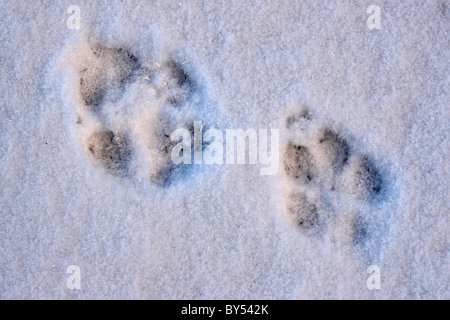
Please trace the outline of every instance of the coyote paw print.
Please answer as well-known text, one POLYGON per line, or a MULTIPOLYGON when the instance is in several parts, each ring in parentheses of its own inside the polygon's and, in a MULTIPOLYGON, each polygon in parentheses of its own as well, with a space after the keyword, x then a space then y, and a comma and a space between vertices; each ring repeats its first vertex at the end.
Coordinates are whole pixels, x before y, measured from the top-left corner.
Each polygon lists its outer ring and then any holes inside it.
POLYGON ((74 94, 78 118, 77 123, 85 153, 93 165, 111 174, 121 176, 136 176, 147 178, 154 183, 165 184, 175 171, 182 169, 173 165, 170 154, 175 143, 169 137, 175 129, 182 128, 190 129, 196 113, 185 106, 195 91, 194 84, 181 63, 171 58, 165 60, 145 63, 125 48, 109 47, 99 43, 86 43, 74 67, 75 75, 78 81, 74 94))
POLYGON ((290 222, 308 235, 327 233, 333 226, 340 229, 337 233, 353 243, 363 243, 369 235, 371 228, 371 221, 361 213, 368 207, 382 198, 384 183, 383 178, 374 161, 369 155, 361 153, 353 148, 344 136, 338 132, 316 120, 308 110, 304 109, 290 116, 285 119, 286 139, 284 147, 281 173, 285 195, 285 211, 290 222))

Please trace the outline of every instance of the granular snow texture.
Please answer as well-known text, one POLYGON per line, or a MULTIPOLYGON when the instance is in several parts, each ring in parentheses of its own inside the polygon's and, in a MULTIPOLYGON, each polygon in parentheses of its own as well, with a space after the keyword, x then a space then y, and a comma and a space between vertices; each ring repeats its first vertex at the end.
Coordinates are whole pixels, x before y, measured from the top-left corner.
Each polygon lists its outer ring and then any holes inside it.
POLYGON ((3 1, 0 5, 0 93, 0 299, 449 299, 449 139, 450 125, 449 88, 449 3, 445 1, 149 1, 3 1), (173 164, 170 156, 181 151, 194 155, 218 145, 218 140, 188 144, 177 150, 170 134, 177 129, 197 135, 209 129, 280 130, 279 169, 275 175, 260 175, 263 164, 173 164), (79 265, 81 290, 67 288, 68 266, 79 265), (378 265, 382 288, 369 291, 367 267, 378 265), (380 7, 380 29, 368 29, 369 5, 380 7), (67 20, 71 17, 70 4, 80 7, 80 29, 68 29, 67 20), (202 121, 203 128, 195 128, 194 121, 202 121))

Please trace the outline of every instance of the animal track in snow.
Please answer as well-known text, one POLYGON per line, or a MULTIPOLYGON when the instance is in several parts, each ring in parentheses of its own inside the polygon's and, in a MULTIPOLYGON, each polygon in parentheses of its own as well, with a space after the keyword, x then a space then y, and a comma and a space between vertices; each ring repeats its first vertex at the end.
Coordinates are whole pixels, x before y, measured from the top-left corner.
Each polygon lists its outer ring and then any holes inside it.
POLYGON ((85 68, 80 71, 80 94, 85 104, 93 108, 97 108, 103 101, 105 97, 113 95, 110 91, 120 88, 131 76, 136 69, 140 67, 136 58, 126 50, 121 48, 118 49, 105 47, 99 44, 96 44, 91 47, 91 51, 87 59, 85 68))
POLYGON ((361 213, 366 208, 379 199, 384 183, 380 173, 369 156, 356 151, 342 135, 328 127, 316 121, 309 111, 305 109, 285 118, 286 140, 282 156, 282 163, 281 178, 286 192, 285 201, 285 209, 289 220, 307 234, 313 234, 329 232, 331 225, 339 226, 338 234, 347 241, 356 244, 363 244, 370 235, 371 227, 369 219, 361 213))
POLYGON ((173 173, 181 168, 175 168, 171 160, 171 151, 175 144, 170 138, 171 133, 178 128, 189 128, 189 123, 195 120, 194 111, 185 106, 194 92, 194 84, 181 63, 169 58, 159 62, 152 61, 146 63, 126 49, 109 47, 98 43, 93 44, 85 43, 77 57, 74 67, 75 75, 79 82, 73 95, 77 97, 74 102, 78 115, 77 123, 86 154, 93 164, 115 175, 144 177, 155 183, 165 184, 173 173))
POLYGON ((125 137, 115 134, 111 131, 100 131, 92 134, 87 140, 87 148, 92 155, 94 160, 107 169, 114 171, 125 170, 127 158, 130 154, 129 148, 125 137))

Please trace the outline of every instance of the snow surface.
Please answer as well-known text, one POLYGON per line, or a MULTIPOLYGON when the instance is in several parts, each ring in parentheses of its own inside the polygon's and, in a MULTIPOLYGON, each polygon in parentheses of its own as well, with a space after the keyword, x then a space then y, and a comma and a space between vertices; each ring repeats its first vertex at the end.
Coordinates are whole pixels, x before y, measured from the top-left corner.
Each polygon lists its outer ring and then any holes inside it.
MULTIPOLYGON (((187 1, 2 1, 0 5, 0 80, 0 299, 117 299, 354 299, 415 298, 450 299, 449 282, 449 97, 449 2, 441 1, 187 1), (149 178, 152 168, 164 168, 163 140, 158 140, 157 132, 187 126, 195 119, 222 130, 230 128, 279 129, 282 148, 291 140, 306 138, 308 134, 285 130, 288 117, 306 107, 314 117, 307 129, 330 128, 349 143, 354 153, 368 155, 384 179, 383 199, 371 202, 348 197, 338 191, 314 191, 288 182, 283 174, 283 154, 280 150, 280 169, 278 175, 260 176, 260 165, 196 165, 176 174, 169 185, 149 178), (195 84, 180 108, 169 106, 153 91, 169 82, 169 95, 176 91, 164 74, 151 85, 141 73, 103 103, 101 117, 93 116, 80 97, 80 73, 86 65, 91 44, 123 49, 138 58, 142 70, 149 70, 171 60, 180 64, 195 84), (128 134, 135 149, 126 174, 114 174, 103 168, 89 154, 85 140, 93 133, 106 127, 128 134), (330 206, 319 205, 327 215, 326 226, 313 235, 298 228, 286 217, 286 194, 303 188, 315 199, 320 192, 333 194, 330 206), (370 222, 370 235, 362 245, 352 241, 352 218, 355 213, 370 222), (66 27, 67 8, 74 3, 81 9, 81 30, 71 30, 66 27), (81 266, 81 290, 69 290, 66 285, 68 265, 81 266), (374 3, 381 8, 381 29, 368 30, 366 8, 374 3), (366 285, 368 266, 377 264, 381 271, 381 290, 369 290, 366 285)), ((120 70, 104 76, 115 84, 132 71, 120 70)), ((93 67, 91 76, 116 65, 109 60, 93 67)), ((345 172, 344 189, 355 177, 345 172)), ((327 165, 326 155, 318 163, 318 167, 327 165)))

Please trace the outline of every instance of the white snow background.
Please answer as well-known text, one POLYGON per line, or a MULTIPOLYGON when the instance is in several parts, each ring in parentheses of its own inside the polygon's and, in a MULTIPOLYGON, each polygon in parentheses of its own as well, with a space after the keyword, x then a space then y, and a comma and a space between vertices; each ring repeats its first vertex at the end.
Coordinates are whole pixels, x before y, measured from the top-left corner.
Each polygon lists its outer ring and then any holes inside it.
MULTIPOLYGON (((449 1, 134 1, 3 1, 0 6, 0 299, 386 299, 449 299, 449 98, 449 1), (344 232, 339 225, 328 225, 330 236, 309 237, 290 224, 283 209, 283 184, 278 175, 261 176, 257 165, 196 166, 186 177, 164 187, 136 177, 130 178, 111 175, 92 164, 84 151, 77 125, 77 111, 72 94, 78 90, 73 71, 81 48, 88 40, 112 47, 124 47, 145 63, 174 55, 183 63, 200 88, 192 105, 199 119, 221 128, 282 128, 288 111, 305 106, 319 118, 349 138, 353 145, 371 156, 384 173, 388 194, 385 201, 363 213, 378 218, 380 231, 363 249, 337 239, 344 232), (69 290, 66 286, 68 265, 81 266, 81 290, 69 290), (374 3, 381 8, 381 29, 368 30, 366 8, 374 3), (367 289, 367 266, 378 265, 381 271, 381 290, 367 289), (81 7, 81 30, 71 30, 66 27, 69 5, 81 7)), ((124 92, 125 100, 133 102, 138 91, 124 92)), ((337 210, 347 210, 345 202, 337 210)))

